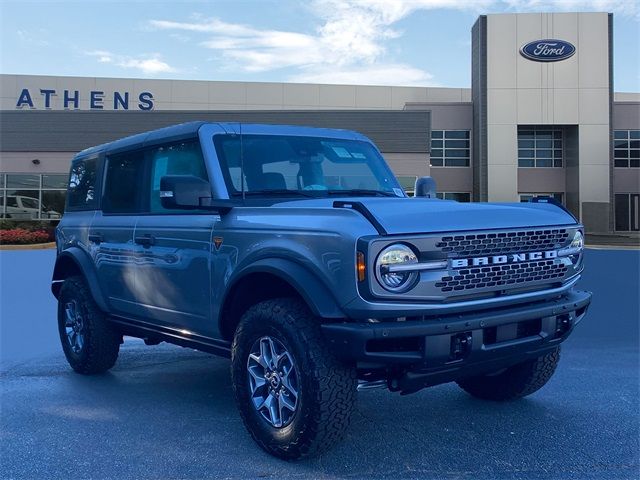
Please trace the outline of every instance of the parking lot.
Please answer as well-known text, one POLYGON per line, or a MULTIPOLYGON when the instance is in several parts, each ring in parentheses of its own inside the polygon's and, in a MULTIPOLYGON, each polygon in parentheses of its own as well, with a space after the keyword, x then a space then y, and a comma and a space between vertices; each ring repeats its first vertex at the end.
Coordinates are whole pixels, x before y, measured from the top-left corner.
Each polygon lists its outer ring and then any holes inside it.
POLYGON ((257 447, 245 431, 232 399, 228 360, 164 344, 149 348, 137 339, 126 339, 116 366, 107 374, 88 378, 73 373, 67 365, 57 339, 54 299, 48 289, 55 251, 0 251, 1 445, 2 478, 292 478, 616 478, 639 478, 639 284, 640 250, 587 250, 587 271, 580 286, 595 293, 590 313, 564 346, 558 372, 545 388, 523 401, 499 404, 473 399, 453 384, 428 389, 403 397, 383 390, 360 392, 357 411, 345 440, 324 456, 291 463, 272 458, 257 447))

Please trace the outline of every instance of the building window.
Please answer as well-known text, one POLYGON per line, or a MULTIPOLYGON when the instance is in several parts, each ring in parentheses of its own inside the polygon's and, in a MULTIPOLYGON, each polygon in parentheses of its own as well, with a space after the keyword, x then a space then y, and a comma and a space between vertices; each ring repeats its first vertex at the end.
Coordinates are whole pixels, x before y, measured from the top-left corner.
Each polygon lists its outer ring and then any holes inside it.
POLYGON ((519 125, 517 134, 518 138, 518 167, 563 167, 563 141, 562 130, 558 128, 531 126, 523 127, 519 125))
POLYGON ((19 220, 55 220, 60 219, 64 211, 67 175, 43 174, 0 174, 0 218, 19 220))
POLYGON ((439 199, 448 200, 452 200, 460 202, 470 202, 471 193, 467 192, 437 192, 436 196, 439 199))
POLYGON ((434 167, 468 167, 470 164, 470 131, 466 130, 433 130, 431 133, 431 141, 430 164, 434 167))
POLYGON ((640 130, 614 130, 614 166, 624 168, 640 168, 640 130))
POLYGON ((635 193, 633 194, 615 194, 615 230, 620 231, 640 231, 640 226, 639 212, 640 208, 640 194, 635 193))
POLYGON ((520 202, 530 202, 535 197, 550 197, 560 203, 563 203, 563 193, 559 193, 523 193, 519 194, 520 202))

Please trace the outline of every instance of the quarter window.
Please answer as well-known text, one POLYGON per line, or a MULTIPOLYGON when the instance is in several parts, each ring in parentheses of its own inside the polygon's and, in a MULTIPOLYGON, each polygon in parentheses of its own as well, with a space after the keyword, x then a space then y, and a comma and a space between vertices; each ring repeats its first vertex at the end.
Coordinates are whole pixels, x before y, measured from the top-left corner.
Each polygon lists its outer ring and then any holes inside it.
POLYGON ((524 127, 518 126, 518 167, 534 167, 538 168, 563 167, 563 139, 562 130, 558 128, 540 127, 535 126, 531 127, 524 127))
POLYGON ((467 130, 433 130, 431 133, 431 141, 430 164, 435 167, 468 167, 470 163, 470 132, 467 130))
POLYGON ((95 208, 97 203, 95 193, 97 173, 97 159, 93 158, 91 159, 84 159, 73 162, 69 178, 68 197, 68 208, 71 210, 89 210, 95 208))
POLYGON ((614 133, 614 166, 621 168, 640 168, 640 130, 616 130, 614 133))

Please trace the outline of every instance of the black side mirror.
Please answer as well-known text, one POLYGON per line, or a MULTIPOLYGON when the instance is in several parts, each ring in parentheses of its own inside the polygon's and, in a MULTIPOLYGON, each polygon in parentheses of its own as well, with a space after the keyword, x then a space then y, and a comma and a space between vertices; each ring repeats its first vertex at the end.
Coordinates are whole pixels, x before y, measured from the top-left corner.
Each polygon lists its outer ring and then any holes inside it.
POLYGON ((170 175, 161 177, 160 184, 160 195, 161 205, 166 209, 201 209, 214 211, 222 215, 228 213, 236 204, 231 200, 222 200, 212 199, 212 191, 209 182, 193 175, 170 175))
POLYGON ((414 197, 436 198, 436 182, 432 177, 428 176, 424 176, 416 179, 414 191, 414 197))

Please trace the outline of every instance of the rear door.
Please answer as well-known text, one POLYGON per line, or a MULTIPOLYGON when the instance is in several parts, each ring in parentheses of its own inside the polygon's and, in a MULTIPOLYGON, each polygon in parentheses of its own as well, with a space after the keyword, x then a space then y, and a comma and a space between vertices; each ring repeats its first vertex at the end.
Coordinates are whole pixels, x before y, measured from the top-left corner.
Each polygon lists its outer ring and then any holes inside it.
POLYGON ((135 272, 136 266, 134 232, 141 208, 141 190, 144 184, 145 157, 142 150, 111 155, 107 155, 102 200, 102 210, 96 213, 89 232, 89 240, 101 287, 109 302, 112 313, 128 317, 140 315, 140 310, 135 299, 135 272))
POLYGON ((140 217, 135 228, 134 241, 138 247, 136 258, 135 300, 146 319, 185 335, 192 333, 207 334, 210 326, 210 273, 211 235, 214 222, 220 218, 210 212, 193 210, 168 210, 163 208, 160 201, 160 179, 166 175, 193 175, 208 180, 205 164, 198 139, 173 142, 147 150, 149 166, 148 174, 149 180, 144 192, 145 214, 140 217))

